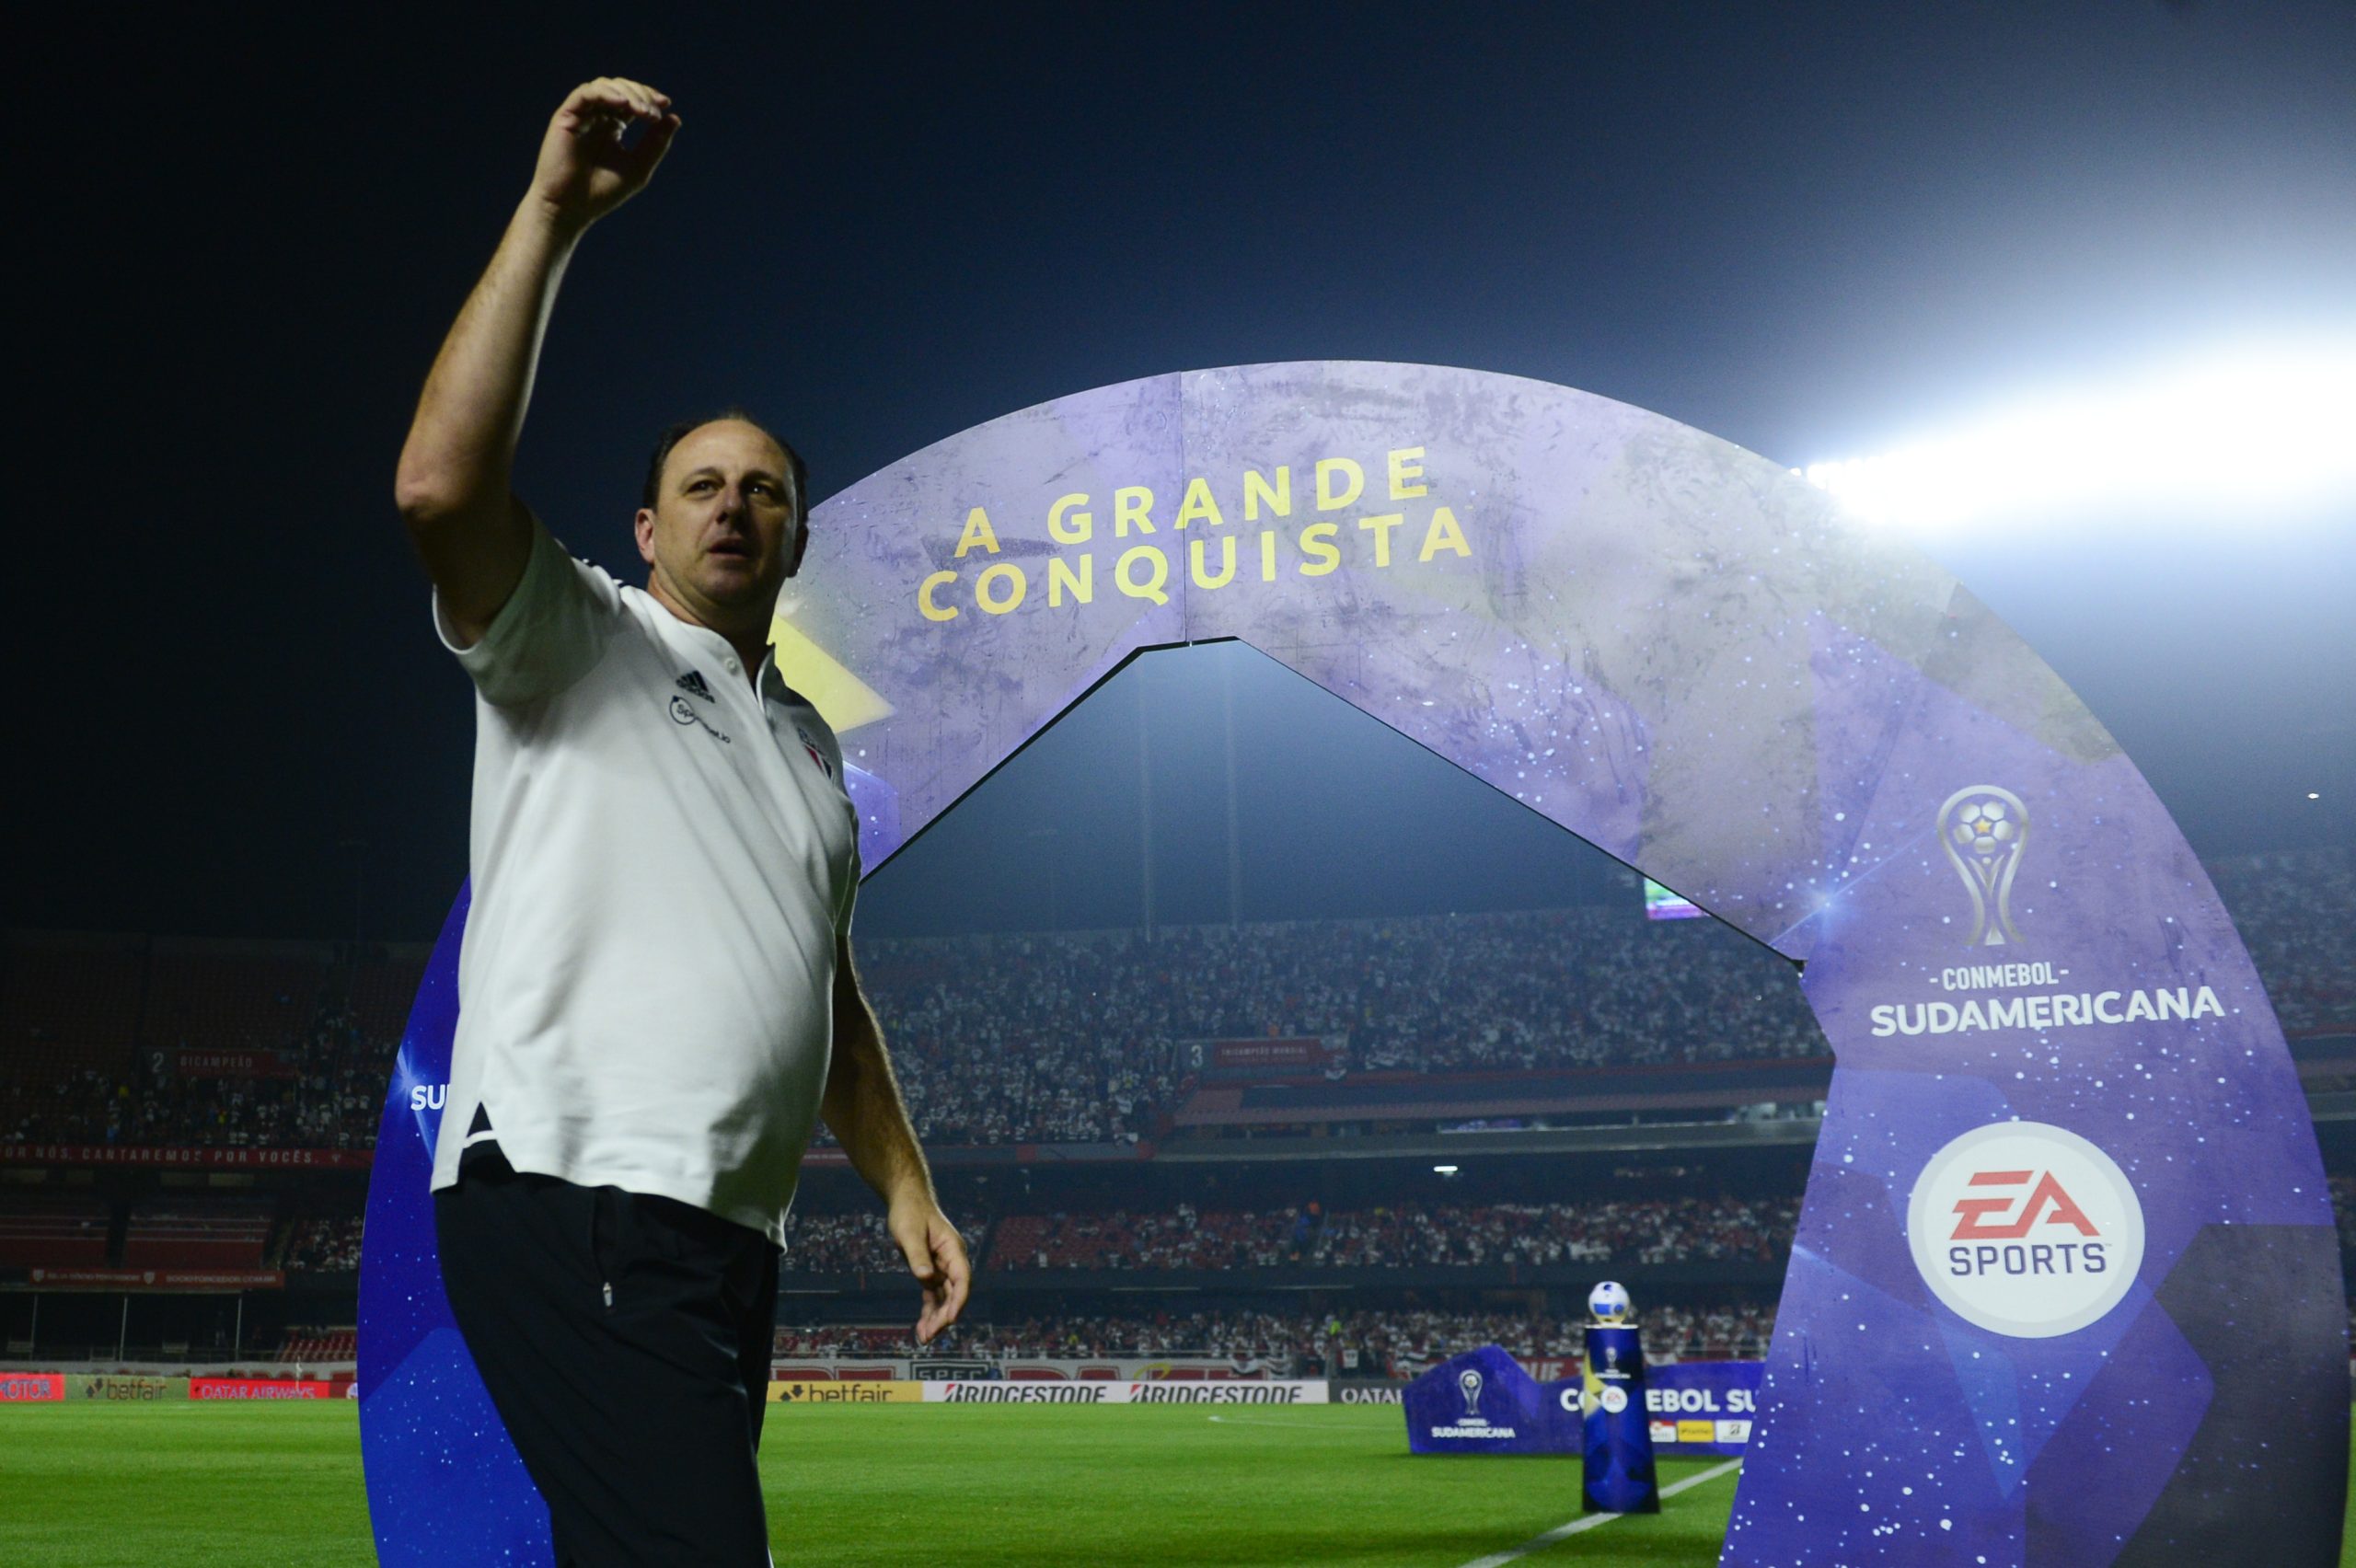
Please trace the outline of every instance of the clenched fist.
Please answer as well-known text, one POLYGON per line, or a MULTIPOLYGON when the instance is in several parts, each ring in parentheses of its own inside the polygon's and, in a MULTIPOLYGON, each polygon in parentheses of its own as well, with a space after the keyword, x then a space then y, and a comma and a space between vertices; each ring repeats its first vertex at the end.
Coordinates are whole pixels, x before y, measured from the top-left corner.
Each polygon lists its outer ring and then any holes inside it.
POLYGON ((666 96, 641 83, 619 77, 600 77, 575 88, 552 118, 540 150, 531 192, 560 224, 578 232, 619 206, 648 182, 681 124, 666 96), (644 127, 636 140, 626 144, 625 136, 634 125, 644 127))

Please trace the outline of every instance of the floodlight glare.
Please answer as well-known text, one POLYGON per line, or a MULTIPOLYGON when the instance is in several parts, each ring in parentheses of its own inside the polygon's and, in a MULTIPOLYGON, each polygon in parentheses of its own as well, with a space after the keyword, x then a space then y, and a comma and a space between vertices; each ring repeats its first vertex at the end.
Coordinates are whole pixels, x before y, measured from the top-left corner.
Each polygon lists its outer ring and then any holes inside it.
POLYGON ((2167 515, 2246 517, 2356 498, 2356 340, 2292 346, 2238 349, 2189 361, 2145 379, 2045 395, 1879 455, 1811 464, 1796 472, 1833 494, 1862 520, 1925 534, 1991 523, 2048 523, 2075 512, 2125 508, 2167 515))

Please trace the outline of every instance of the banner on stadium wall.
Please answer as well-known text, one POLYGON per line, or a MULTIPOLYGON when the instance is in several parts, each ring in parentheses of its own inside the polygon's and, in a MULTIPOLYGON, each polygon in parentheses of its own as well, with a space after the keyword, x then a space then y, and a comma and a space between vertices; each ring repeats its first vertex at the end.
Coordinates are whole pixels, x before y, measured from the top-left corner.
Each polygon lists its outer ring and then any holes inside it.
POLYGON ((1326 1041, 1318 1037, 1225 1039, 1207 1042, 1207 1058, 1195 1065, 1221 1069, 1313 1070, 1324 1068, 1335 1053, 1326 1041))
MULTIPOLYGON (((826 501, 771 630, 780 672, 840 734, 867 874, 1140 649, 1237 638, 1791 958, 1838 1057, 1724 1561, 1900 1560, 1919 1541, 1963 1562, 2165 1562, 2238 1530, 2285 1565, 2336 1562, 2347 1468, 2346 1316, 2336 1236, 2311 1122, 2279 1024, 2209 881, 2146 781, 2063 683, 1946 571, 1897 540, 1853 526, 1831 499, 1766 460, 1656 415, 1555 386, 1448 367, 1333 362, 1250 365, 1151 377, 1042 403, 941 441, 826 501), (2112 1483, 2124 1455, 2153 1487, 2112 1483), (1890 1478, 1931 1473, 1942 1483, 1902 1493, 1890 1478)), ((386 1106, 363 1267, 364 1447, 384 1561, 438 1562, 506 1548, 547 1561, 537 1502, 445 1338, 422 1177, 435 1124, 410 1097, 445 1081, 462 894, 427 976, 386 1106)))
POLYGON ((768 1384, 766 1401, 776 1403, 842 1404, 913 1403, 923 1402, 922 1389, 926 1385, 913 1380, 889 1379, 813 1380, 776 1379, 768 1384))
POLYGON ((69 1399, 124 1402, 146 1402, 191 1399, 191 1378, 121 1374, 74 1374, 67 1377, 67 1395, 69 1399))
POLYGON ((18 1164, 93 1165, 216 1169, 315 1169, 364 1170, 372 1167, 372 1150, 284 1147, 235 1147, 134 1146, 0 1142, 0 1163, 18 1164))
POLYGON ((1265 1364, 1252 1367, 1230 1361, 1178 1360, 1168 1357, 1068 1358, 994 1361, 925 1357, 912 1360, 816 1360, 778 1359, 772 1366, 772 1377, 780 1380, 884 1379, 932 1380, 1247 1381, 1267 1379, 1271 1374, 1265 1364))
POLYGON ((51 1373, 0 1373, 0 1402, 55 1402, 65 1399, 65 1375, 51 1373))
POLYGON ((27 1270, 28 1284, 44 1290, 146 1291, 208 1292, 283 1288, 286 1280, 283 1269, 230 1270, 145 1269, 43 1266, 27 1270))
POLYGON ((992 1361, 976 1357, 947 1357, 929 1356, 913 1359, 907 1364, 908 1378, 918 1380, 984 1379, 993 1376, 997 1365, 992 1361))
POLYGON ((1646 1405, 1654 1450, 1659 1457, 1740 1457, 1748 1453, 1763 1364, 1756 1361, 1715 1361, 1648 1365, 1646 1405))
POLYGON ((1095 1381, 937 1380, 919 1383, 922 1401, 929 1403, 1051 1404, 1173 1404, 1219 1406, 1253 1405, 1322 1405, 1330 1402, 1328 1383, 1323 1380, 1274 1380, 1207 1382, 1156 1380, 1134 1381, 1095 1381))
POLYGON ((340 1397, 340 1389, 334 1379, 226 1378, 196 1377, 189 1379, 189 1399, 195 1401, 263 1401, 325 1400, 340 1397))
POLYGON ((923 1373, 911 1370, 907 1363, 893 1362, 859 1366, 773 1360, 771 1369, 772 1380, 819 1382, 840 1380, 908 1380, 924 1377, 923 1373))
POLYGON ((162 1053, 171 1072, 185 1078, 284 1078, 297 1077, 297 1066, 292 1055, 271 1050, 235 1049, 218 1050, 183 1048, 170 1053, 162 1053))

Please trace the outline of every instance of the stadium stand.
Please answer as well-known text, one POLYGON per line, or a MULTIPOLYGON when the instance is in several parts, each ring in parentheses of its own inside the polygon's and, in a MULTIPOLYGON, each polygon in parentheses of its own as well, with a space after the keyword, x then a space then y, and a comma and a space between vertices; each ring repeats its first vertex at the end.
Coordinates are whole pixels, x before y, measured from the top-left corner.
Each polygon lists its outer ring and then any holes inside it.
POLYGON ((128 1069, 136 1038, 147 968, 147 940, 138 938, 12 933, 6 948, 6 995, 0 1001, 0 1078, 10 1089, 47 1085, 87 1070, 116 1074, 128 1069))
MULTIPOLYGON (((817 1362, 928 1357, 993 1362, 1184 1357, 1219 1360, 1279 1376, 1314 1366, 1325 1372, 1407 1378, 1470 1346, 1495 1343, 1525 1362, 1576 1358, 1583 1346, 1579 1321, 1501 1312, 1392 1309, 1322 1315, 1288 1315, 1249 1309, 1126 1316, 1064 1314, 961 1324, 920 1348, 906 1324, 814 1324, 780 1327, 773 1350, 779 1360, 817 1362)), ((1640 1312, 1649 1355, 1687 1360, 1748 1358, 1761 1355, 1773 1332, 1773 1309, 1755 1305, 1713 1304, 1699 1307, 1657 1306, 1640 1312)))
MULTIPOLYGON (((806 1214, 798 1210, 788 1216, 785 1268, 797 1273, 848 1273, 900 1271, 906 1268, 905 1258, 886 1229, 884 1216, 872 1209, 852 1214, 806 1214)), ((987 1216, 960 1216, 969 1256, 979 1259, 986 1250, 989 1227, 987 1216)))
POLYGON ((987 1263, 993 1269, 1103 1269, 1214 1270, 1284 1266, 1476 1268, 1511 1262, 1624 1262, 1653 1263, 1733 1260, 1773 1262, 1786 1253, 1797 1216, 1797 1199, 1680 1198, 1478 1205, 1425 1204, 1327 1214, 1315 1203, 1276 1212, 1200 1212, 1184 1204, 1165 1214, 1011 1216, 999 1223, 987 1263))
POLYGON ((2356 852, 2338 848, 2218 859, 2206 866, 2257 963, 2285 1032, 2293 1038, 2356 1029, 2356 852))
POLYGON ((1783 961, 1714 922, 1644 923, 1623 909, 1582 908, 1499 915, 1262 924, 1068 936, 968 937, 876 943, 864 970, 921 1135, 949 1142, 1132 1140, 1153 1132, 1156 1113, 1174 1109, 1195 1043, 1269 1035, 1330 1037, 1342 1043, 1324 1076, 1367 1071, 1448 1072, 1822 1055, 1822 1042, 1783 961))
MULTIPOLYGON (((1646 923, 1627 906, 1492 915, 860 942, 865 977, 931 1149, 951 1206, 982 1267, 976 1318, 920 1354, 940 1360, 1196 1358, 1235 1376, 1311 1367, 1345 1376, 1402 1376, 1484 1340, 1535 1363, 1576 1354, 1578 1302, 1606 1269, 1635 1289, 1654 1355, 1757 1355, 1772 1332, 1773 1273, 1791 1246, 1806 1140, 1712 1124, 1807 1113, 1830 1068, 1784 961, 1705 921, 1646 923), (1448 1182, 1407 1158, 1286 1165, 1253 1140, 1282 1133, 1452 1135, 1471 1174, 1448 1182), (1688 1124, 1643 1155, 1602 1136, 1491 1159, 1527 1141, 1491 1132, 1688 1124)), ((133 1303, 133 1343, 266 1345, 313 1366, 350 1361, 365 1169, 256 1168, 229 1189, 103 1158, 122 1146, 241 1150, 369 1149, 426 950, 9 933, 0 953, 0 1144, 98 1146, 98 1157, 0 1148, 0 1268, 284 1269, 283 1288, 133 1303)), ((2356 1096, 2356 881, 2346 851, 2252 857, 2211 866, 2281 1015, 2311 1095, 2356 1096)), ((788 1313, 852 1320, 780 1331, 779 1354, 802 1364, 918 1357, 901 1310, 912 1290, 878 1211, 839 1158, 814 1162, 789 1228, 788 1313)), ((63 1343, 111 1355, 123 1331, 120 1302, 52 1291, 34 1324, 30 1290, 0 1295, 10 1354, 63 1343)), ((2356 1244, 2356 1128, 2344 1107, 2324 1140, 2343 1246, 2356 1244)))
POLYGON ((401 1038, 426 965, 426 955, 421 951, 399 955, 370 956, 353 964, 349 1000, 352 1024, 364 1039, 395 1044, 401 1038))
POLYGON ((293 1048, 318 1010, 329 972, 327 951, 263 953, 244 945, 177 944, 155 953, 149 966, 140 1034, 142 1045, 177 1049, 274 1051, 293 1048))
POLYGON ((0 1264, 29 1268, 105 1265, 112 1216, 110 1205, 91 1197, 7 1196, 0 1199, 0 1264))
MULTIPOLYGON (((1456 917, 1288 922, 1137 931, 861 940, 861 965, 920 1133, 933 1147, 1030 1143, 1118 1144, 1344 1124, 1369 1129, 1481 1119, 1740 1120, 1773 1105, 1790 1114, 1822 1096, 1825 1047, 1783 960, 1712 921, 1647 922, 1619 905, 1456 917), (1315 1069, 1223 1075, 1203 1052, 1210 1042, 1311 1036, 1328 1046, 1315 1069)), ((7 940, 0 1023, 0 1140, 361 1148, 372 1145, 387 1073, 424 959, 423 948, 370 950, 345 960, 320 943, 204 943, 15 932, 7 940), (237 1051, 271 1054, 241 1071, 237 1051)), ((2345 849, 2223 859, 2211 865, 2313 1083, 2356 1076, 2356 881, 2345 849)))
POLYGON ((249 1201, 223 1201, 167 1197, 133 1208, 126 1227, 121 1260, 122 1267, 208 1270, 249 1270, 263 1267, 265 1248, 272 1225, 272 1206, 249 1201))
POLYGON ((286 1231, 280 1266, 293 1273, 345 1273, 358 1270, 364 1230, 363 1216, 351 1215, 333 1216, 304 1216, 293 1221, 286 1231))
POLYGON ((356 1358, 357 1329, 349 1326, 335 1328, 303 1327, 288 1329, 272 1359, 283 1364, 302 1363, 315 1365, 351 1362, 356 1358))

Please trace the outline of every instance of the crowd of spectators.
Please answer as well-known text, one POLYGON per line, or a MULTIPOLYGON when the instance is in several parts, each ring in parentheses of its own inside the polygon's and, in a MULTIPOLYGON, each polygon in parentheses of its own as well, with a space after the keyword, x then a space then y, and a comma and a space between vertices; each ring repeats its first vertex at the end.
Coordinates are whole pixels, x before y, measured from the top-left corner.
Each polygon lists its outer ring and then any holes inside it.
POLYGON ((334 1216, 308 1216, 296 1219, 289 1228, 280 1264, 288 1272, 341 1273, 358 1270, 363 1240, 363 1216, 355 1215, 334 1216))
MULTIPOLYGON (((837 1215, 813 1215, 797 1210, 788 1214, 784 1267, 790 1271, 815 1274, 894 1272, 906 1269, 906 1259, 888 1231, 883 1213, 872 1211, 837 1215)), ((971 1259, 982 1258, 989 1236, 987 1222, 960 1215, 959 1223, 971 1259)))
MULTIPOLYGON (((971 1254, 991 1272, 1052 1268, 1216 1270, 1254 1267, 1493 1267, 1582 1262, 1776 1262, 1787 1253, 1798 1200, 1729 1197, 1553 1204, 1443 1205, 1327 1212, 1315 1203, 1284 1210, 1202 1212, 1184 1203, 1162 1213, 1015 1215, 997 1225, 969 1220, 964 1238, 971 1254)), ((816 1215, 797 1210, 788 1216, 785 1268, 803 1274, 896 1273, 906 1263, 879 1211, 816 1215)), ((287 1229, 283 1262, 289 1271, 335 1271, 357 1268, 363 1217, 354 1215, 298 1217, 287 1229)))
MULTIPOLYGON (((1187 1092, 1206 1041, 1316 1036, 1333 1047, 1327 1075, 1535 1070, 1822 1055, 1826 1046, 1784 961, 1712 920, 1653 922, 1617 905, 1498 914, 1265 923, 1139 931, 862 940, 861 967, 920 1136, 938 1145, 1132 1142, 1155 1136, 1187 1092)), ((400 1011, 370 990, 364 1020, 321 969, 318 1007, 271 1047, 283 1067, 270 1076, 201 1076, 182 1070, 173 1024, 150 1019, 115 1052, 24 1025, 24 1043, 0 1039, 0 1140, 356 1148, 374 1142, 400 1011), (13 1071, 15 1050, 81 1052, 64 1071, 13 1071)), ((2210 867, 2287 1028, 2294 1036, 2356 1027, 2356 873, 2346 849, 2223 859, 2210 867)), ((302 1017, 306 996, 248 1009, 257 1018, 302 1017)))
POLYGON ((951 1144, 1136 1141, 1152 1130, 1157 1113, 1172 1107, 1181 1072, 1163 991, 1142 938, 1105 940, 1045 935, 908 940, 872 940, 860 943, 862 979, 886 1036, 912 1120, 925 1141, 951 1144))
POLYGON ((1053 1268, 1214 1270, 1253 1267, 1489 1267, 1588 1262, 1773 1262, 1787 1254, 1797 1216, 1798 1200, 1725 1196, 1558 1204, 1425 1205, 1327 1213, 1317 1204, 1268 1211, 1201 1212, 1184 1203, 1167 1212, 1012 1216, 1000 1225, 989 1264, 997 1269, 1053 1268))
POLYGON ((919 1135, 951 1143, 1134 1140, 1153 1131, 1155 1111, 1174 1105, 1201 1042, 1273 1036, 1324 1038, 1336 1047, 1327 1076, 1361 1071, 1490 1071, 1817 1055, 1826 1049, 1786 963, 1714 921, 1646 922, 1623 907, 1175 928, 1160 931, 870 940, 861 971, 886 1032, 919 1135))
POLYGON ((2251 855, 2216 861, 2207 867, 2254 960, 2285 1032, 2292 1036, 2356 1027, 2356 855, 2344 848, 2251 855))
POLYGON ((133 1052, 127 1070, 110 1072, 88 1066, 49 1082, 0 1080, 0 1141, 252 1147, 364 1148, 373 1147, 396 1043, 368 1037, 349 1008, 326 1002, 273 1053, 283 1070, 261 1077, 182 1073, 178 1047, 133 1052))
MULTIPOLYGON (((1523 1362, 1575 1359, 1582 1349, 1581 1318, 1542 1318, 1519 1313, 1392 1309, 1334 1314, 1286 1315, 1246 1309, 1128 1316, 1057 1315, 958 1324, 921 1348, 904 1327, 837 1324, 780 1328, 775 1352, 780 1359, 835 1360, 931 1358, 1003 1363, 1046 1359, 1105 1361, 1177 1358, 1219 1361, 1241 1372, 1283 1375, 1410 1377, 1468 1349, 1494 1343, 1523 1362)), ((1727 1304, 1704 1308, 1653 1307, 1639 1311, 1647 1355, 1659 1359, 1756 1358, 1763 1355, 1773 1332, 1773 1308, 1727 1304)))
POLYGON ((2327 1179, 2328 1193, 2342 1250, 2351 1254, 2356 1254, 2356 1177, 2333 1176, 2327 1179))

